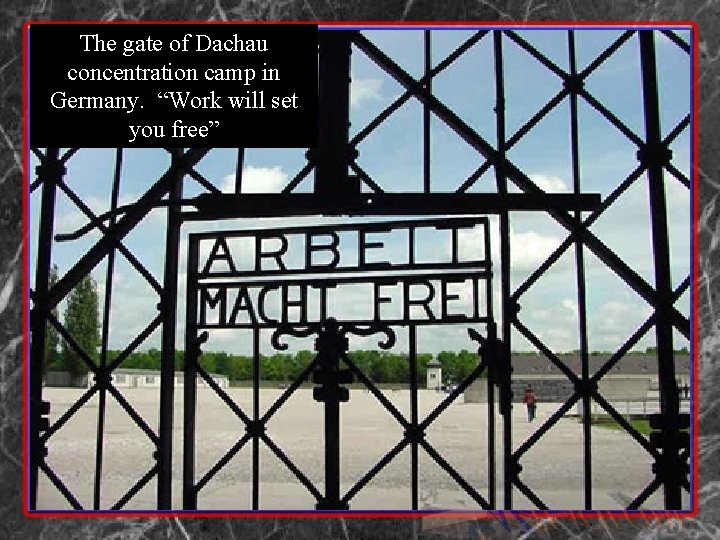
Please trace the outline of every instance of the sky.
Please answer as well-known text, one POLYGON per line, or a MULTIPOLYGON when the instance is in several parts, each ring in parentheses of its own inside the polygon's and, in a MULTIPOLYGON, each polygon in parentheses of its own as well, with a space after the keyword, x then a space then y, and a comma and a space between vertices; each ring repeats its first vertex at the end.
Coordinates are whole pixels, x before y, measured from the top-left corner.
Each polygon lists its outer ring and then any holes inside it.
MULTIPOLYGON (((412 98, 359 145, 358 163, 384 191, 422 191, 422 106, 412 98)), ((496 146, 494 58, 489 34, 433 80, 432 92, 492 145, 496 146)), ((556 352, 578 349, 578 314, 574 254, 571 249, 521 298, 520 320, 556 352)), ((613 350, 620 346, 651 313, 649 305, 585 249, 589 338, 589 350, 613 350)), ((636 146, 581 99, 579 103, 580 173, 582 191, 607 196, 637 165, 636 146)), ((569 100, 565 100, 508 151, 508 158, 544 190, 557 193, 572 192, 569 116, 569 100)), ((646 178, 644 174, 590 229, 652 286, 654 280, 646 178)), ((638 41, 635 35, 586 80, 586 89, 642 139, 644 132, 638 41)), ((503 43, 507 133, 509 137, 562 88, 562 81, 504 35, 503 43)), ((156 316, 157 295, 120 254, 116 259, 110 328, 110 349, 121 349, 156 316)), ((553 219, 540 213, 514 212, 511 216, 511 282, 516 289, 568 235, 553 219)), ((660 33, 655 34, 663 137, 691 110, 691 63, 688 55, 660 33)), ((352 50, 351 137, 403 92, 400 86, 357 49, 352 50)), ((431 189, 454 192, 484 160, 438 118, 431 121, 431 189)), ((115 155, 113 148, 80 150, 68 163, 66 182, 95 213, 108 211, 115 155)), ((245 156, 242 191, 278 193, 305 164, 305 149, 248 149, 245 156)), ((690 195, 686 187, 666 173, 666 192, 670 237, 671 271, 675 287, 690 271, 690 195)), ((308 218, 186 223, 183 227, 179 264, 178 347, 183 348, 188 234, 193 232, 352 222, 351 218, 308 218)), ((120 205, 133 202, 169 167, 169 155, 162 149, 127 149, 124 154, 121 183, 120 205)), ((161 283, 163 274, 166 212, 158 207, 123 242, 161 283)), ((423 31, 388 29, 362 32, 415 78, 423 76, 423 31)), ((467 325, 423 328, 417 339, 421 353, 476 348, 466 335, 467 325)), ((214 148, 195 169, 224 191, 233 190, 236 150, 214 148)), ((517 32, 566 71, 569 67, 566 30, 528 29, 517 32)), ((578 70, 583 69, 621 33, 617 30, 586 29, 575 32, 578 70)), ((101 235, 92 231, 76 241, 54 243, 52 260, 64 274, 101 235)), ((474 33, 470 30, 445 29, 432 31, 433 66, 474 33)), ((58 196, 55 233, 69 233, 86 224, 86 217, 63 195, 58 196)), ((247 331, 214 331, 205 349, 248 353, 247 331)), ((690 129, 685 129, 672 145, 674 167, 690 176, 690 129)), ((30 200, 30 277, 33 281, 40 189, 30 200)), ((401 238, 388 236, 377 257, 400 257, 405 244, 401 238)), ((495 270, 499 271, 499 226, 495 216, 490 218, 491 256, 495 270)), ((469 191, 495 191, 495 174, 491 168, 469 191)), ((106 276, 106 258, 92 271, 103 301, 106 276)), ((360 310, 368 292, 360 288, 342 299, 360 310)), ((418 249, 447 249, 448 238, 429 238, 418 249)), ((495 276, 491 300, 496 318, 500 317, 499 278, 495 276)), ((483 233, 477 229, 460 235, 463 245, 476 245, 483 233)), ((205 190, 188 177, 184 197, 193 197, 205 190)), ((352 340, 352 347, 374 349, 377 337, 352 340)), ((534 348, 516 333, 511 347, 516 351, 534 348)), ((682 314, 689 314, 688 292, 675 305, 682 314)), ((341 244, 341 256, 353 257, 354 243, 341 244)), ((639 350, 655 344, 652 331, 638 345, 639 350)), ((159 347, 159 330, 141 348, 159 347)), ((290 344, 293 349, 313 348, 311 339, 290 344)), ((400 331, 397 350, 407 350, 406 332, 400 331)), ((312 186, 312 174, 295 191, 308 192, 312 186)), ((675 332, 675 348, 687 346, 687 341, 675 332)), ((466 301, 462 284, 453 290, 466 301)), ((31 155, 31 180, 37 160, 31 155)), ((677 32, 688 43, 689 31, 677 32)), ((269 334, 262 349, 269 353, 269 334)))

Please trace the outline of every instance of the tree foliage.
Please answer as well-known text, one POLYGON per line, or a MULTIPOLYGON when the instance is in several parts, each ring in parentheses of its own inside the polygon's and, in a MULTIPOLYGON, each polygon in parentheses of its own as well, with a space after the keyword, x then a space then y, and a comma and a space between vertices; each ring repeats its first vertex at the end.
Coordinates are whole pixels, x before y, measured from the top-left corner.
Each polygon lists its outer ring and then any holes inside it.
MULTIPOLYGON (((100 338, 98 312, 98 299, 97 286, 94 280, 90 275, 86 275, 71 292, 68 298, 64 318, 64 326, 80 348, 93 360, 97 360, 100 338)), ((67 341, 63 340, 62 347, 62 363, 65 370, 75 377, 85 375, 89 369, 77 351, 67 341)))
MULTIPOLYGON (((359 350, 349 352, 348 356, 353 363, 375 383, 410 384, 410 367, 408 354, 374 350, 359 350)), ((302 350, 294 354, 278 353, 269 356, 261 355, 259 362, 261 380, 289 383, 297 379, 314 359, 316 353, 306 350, 302 350)), ((225 375, 232 381, 250 381, 253 377, 253 358, 249 356, 237 355, 225 352, 204 351, 199 360, 200 365, 206 372, 225 375)), ((458 382, 471 373, 479 361, 477 356, 467 351, 453 352, 446 351, 438 355, 438 360, 443 364, 443 378, 447 383, 458 382)), ((160 355, 157 348, 130 354, 121 364, 121 368, 130 368, 156 370, 160 370, 160 355)), ((416 356, 416 383, 423 388, 426 380, 426 365, 433 359, 433 354, 419 352, 416 356)), ((184 365, 184 351, 176 351, 176 370, 182 370, 184 365)), ((110 359, 116 358, 121 351, 109 351, 110 359)))
MULTIPOLYGON (((43 375, 48 370, 59 369, 60 355, 59 348, 60 338, 57 330, 49 321, 46 325, 45 346, 42 368, 43 375)), ((57 265, 53 265, 50 271, 48 284, 50 289, 54 286, 58 280, 58 270, 57 265)), ((58 320, 58 311, 56 306, 51 313, 58 320)))

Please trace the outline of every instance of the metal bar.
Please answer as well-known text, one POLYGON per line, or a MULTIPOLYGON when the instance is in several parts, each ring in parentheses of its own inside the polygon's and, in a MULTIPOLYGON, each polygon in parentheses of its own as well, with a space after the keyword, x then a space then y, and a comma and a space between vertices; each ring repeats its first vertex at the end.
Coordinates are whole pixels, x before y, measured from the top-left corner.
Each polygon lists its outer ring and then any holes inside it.
MULTIPOLYGON (((413 88, 416 97, 422 103, 427 103, 433 113, 461 137, 464 141, 487 159, 497 164, 502 161, 506 175, 525 191, 535 194, 542 194, 541 190, 534 184, 530 178, 504 156, 503 148, 496 149, 451 110, 417 84, 418 82, 401 67, 362 35, 358 34, 355 38, 356 45, 360 48, 380 67, 384 70, 400 84, 407 89, 413 88)), ((584 208, 580 203, 567 209, 584 208)), ((498 51, 498 45, 496 40, 495 50, 498 51)), ((478 213, 486 210, 479 208, 478 213)), ((504 108, 504 102, 498 104, 504 108)))
POLYGON ((670 163, 665 164, 665 169, 670 173, 687 188, 690 189, 691 185, 690 184, 690 179, 688 178, 680 171, 673 165, 670 163))
POLYGON ((64 164, 74 155, 81 149, 79 148, 70 148, 63 154, 60 160, 64 164))
MULTIPOLYGON (((72 335, 67 330, 64 326, 60 324, 54 316, 48 311, 46 315, 47 320, 57 329, 59 334, 78 355, 85 364, 90 372, 95 374, 98 372, 98 368, 85 350, 80 346, 72 335)), ((42 315, 40 312, 36 312, 38 318, 42 315)))
POLYGON ((576 391, 535 431, 512 453, 512 457, 517 460, 538 442, 541 437, 546 433, 567 413, 580 397, 580 393, 576 391))
POLYGON ((597 382, 615 366, 619 360, 623 358, 625 354, 629 352, 632 348, 652 327, 655 323, 655 314, 652 314, 633 334, 605 363, 601 368, 596 371, 591 380, 597 382))
POLYGON ((567 73, 544 55, 533 46, 520 36, 514 30, 506 30, 504 32, 507 37, 513 41, 548 69, 558 76, 560 78, 564 80, 567 78, 567 73))
POLYGON ((142 431, 145 432, 149 439, 156 445, 157 445, 159 441, 158 437, 147 424, 144 420, 117 389, 110 384, 107 389, 135 422, 142 431))
POLYGON ((238 148, 237 154, 234 192, 239 195, 242 191, 242 187, 243 173, 245 154, 245 148, 238 148))
MULTIPOLYGON (((495 169, 497 190, 500 195, 508 195, 506 163, 505 91, 504 84, 502 34, 501 30, 494 30, 493 34, 494 42, 494 57, 496 100, 495 110, 496 114, 496 135, 499 160, 495 162, 495 169)), ((511 344, 511 329, 514 306, 511 296, 510 265, 511 263, 509 214, 507 208, 499 214, 500 236, 500 280, 501 296, 503 353, 510 350, 511 344)), ((500 410, 503 417, 503 473, 504 497, 503 508, 509 510, 513 508, 512 497, 512 478, 511 469, 512 447, 512 433, 511 402, 506 403, 500 402, 500 410)), ((499 399, 511 401, 511 396, 501 391, 499 399)), ((512 362, 509 357, 507 361, 512 362)))
POLYGON ((308 377, 317 366, 319 364, 316 357, 303 371, 297 378, 283 393, 268 409, 262 417, 261 416, 260 422, 264 424, 272 417, 289 398, 292 394, 308 377))
MULTIPOLYGON (((48 293, 46 310, 52 310, 72 289, 86 274, 90 272, 115 244, 127 235, 140 221, 146 217, 148 210, 171 189, 175 167, 170 167, 166 173, 138 199, 137 204, 130 208, 114 227, 108 230, 108 234, 104 236, 83 255, 80 259, 56 284, 48 293)), ((181 161, 184 165, 193 166, 207 153, 208 149, 189 149, 183 156, 181 161)))
POLYGON ((313 169, 315 165, 312 161, 308 161, 303 167, 296 175, 281 191, 282 194, 287 194, 291 192, 304 180, 313 169))
POLYGON ((481 214, 498 213, 511 210, 515 211, 592 210, 600 204, 600 196, 596 194, 583 194, 543 193, 533 183, 534 193, 507 193, 503 194, 487 193, 378 193, 354 195, 336 194, 332 200, 309 193, 283 194, 264 194, 256 193, 237 196, 233 194, 202 194, 189 201, 199 212, 197 216, 191 213, 184 213, 185 220, 205 220, 233 218, 321 215, 336 216, 344 215, 357 216, 370 215, 413 216, 445 214, 450 215, 481 214))
POLYGON ((30 188, 29 191, 30 193, 34 192, 37 188, 41 186, 43 182, 41 178, 38 178, 30 184, 30 188))
MULTIPOLYGON (((410 396, 411 416, 410 425, 413 429, 417 429, 418 425, 418 409, 417 352, 417 327, 414 325, 409 325, 408 330, 408 335, 410 386, 410 396)), ((413 439, 411 443, 411 510, 418 510, 418 496, 419 492, 418 471, 418 442, 413 439)))
POLYGON ((483 164, 470 175, 456 191, 456 193, 464 193, 488 170, 493 164, 489 160, 485 160, 483 164))
POLYGON ((56 185, 64 173, 64 167, 58 162, 59 148, 48 148, 38 170, 38 175, 43 185, 38 236, 38 252, 36 266, 34 311, 38 314, 30 319, 30 329, 31 333, 29 390, 30 394, 30 454, 29 509, 36 509, 39 468, 44 460, 44 449, 40 440, 41 428, 42 385, 47 322, 46 315, 54 306, 50 306, 47 299, 52 253, 52 236, 54 224, 56 185))
POLYGON ((672 143, 682 131, 690 125, 690 115, 688 114, 673 128, 663 140, 663 145, 668 145, 672 143))
MULTIPOLYGON (((423 103, 423 189, 424 193, 431 193, 431 119, 430 110, 427 103, 423 103)), ((432 69, 432 55, 431 30, 424 30, 423 34, 424 38, 424 69, 425 87, 428 93, 432 94, 432 78, 429 76, 432 69)))
MULTIPOLYGON (((115 257, 116 250, 112 248, 108 255, 105 284, 105 292, 103 310, 101 345, 101 350, 99 362, 99 370, 105 370, 107 362, 112 294, 115 257)), ((93 501, 93 509, 100 510, 101 483, 103 464, 103 445, 106 408, 106 388, 101 384, 99 391, 95 471, 93 501)), ((114 212, 117 208, 122 167, 123 153, 122 148, 117 148, 111 196, 110 212, 114 212)), ((110 226, 114 225, 116 216, 112 216, 110 226)))
POLYGON ((689 54, 691 53, 690 45, 681 38, 674 32, 667 29, 661 30, 661 32, 672 41, 679 47, 684 51, 689 54))
POLYGON ((486 366, 486 359, 482 359, 473 370, 441 403, 436 406, 420 424, 420 429, 424 430, 428 428, 431 423, 435 421, 440 414, 452 403, 454 402, 456 398, 464 392, 467 387, 479 377, 486 366))
MULTIPOLYGON (((256 324, 251 322, 238 322, 231 324, 222 324, 206 323, 198 326, 198 328, 205 329, 250 329, 256 326, 263 329, 275 329, 280 328, 287 324, 280 321, 272 321, 267 322, 259 321, 256 324)), ((440 319, 416 319, 409 318, 405 319, 385 319, 379 322, 387 326, 396 326, 405 325, 411 323, 421 326, 435 326, 439 324, 440 319)), ((471 317, 462 318, 457 316, 450 320, 446 320, 446 323, 485 323, 489 321, 488 317, 482 316, 477 318, 471 317)), ((373 320, 363 319, 354 320, 348 319, 343 321, 344 324, 363 327, 373 323, 373 320)), ((305 326, 305 324, 299 323, 289 323, 298 326, 305 326)), ((310 324, 318 324, 312 322, 310 324)))
POLYGON ((627 510, 636 510, 654 493, 655 493, 662 484, 662 482, 656 477, 650 482, 632 502, 628 505, 627 510))
POLYGON ((516 319, 513 322, 518 331, 525 337, 542 353, 557 367, 561 370, 566 377, 577 386, 580 382, 580 380, 576 374, 549 349, 542 342, 539 338, 522 323, 516 319))
POLYGON ((606 197, 605 197, 598 208, 589 216, 583 221, 583 227, 587 229, 625 192, 645 171, 645 167, 643 165, 639 165, 606 197))
POLYGON ((86 403, 87 403, 99 388, 97 384, 91 387, 66 410, 49 428, 41 434, 39 440, 41 444, 45 444, 53 434, 57 432, 61 427, 67 423, 77 411, 86 403))
POLYGON ((111 371, 118 367, 141 343, 147 339, 161 323, 162 319, 162 315, 158 314, 133 340, 108 366, 107 370, 111 371))
POLYGON ((194 238, 190 238, 188 248, 187 289, 186 296, 186 315, 184 377, 184 399, 183 408, 184 412, 183 431, 183 509, 188 510, 197 509, 197 492, 195 488, 195 437, 197 360, 200 353, 196 324, 197 318, 197 292, 196 288, 199 244, 194 238))
POLYGON ((384 193, 384 191, 368 174, 365 170, 360 167, 356 161, 352 160, 348 164, 349 166, 356 174, 361 181, 370 188, 373 192, 378 193, 384 193))
MULTIPOLYGON (((177 168, 169 192, 170 205, 167 210, 167 223, 163 285, 161 300, 162 327, 161 338, 160 391, 157 460, 158 473, 157 500, 159 510, 169 510, 172 506, 172 467, 175 355, 178 286, 180 233, 182 222, 180 217, 181 207, 176 201, 181 200, 183 195, 183 171, 177 168)), ((176 164, 181 158, 183 149, 172 149, 172 164, 176 164)))
MULTIPOLYGON (((661 135, 654 40, 654 32, 645 30, 637 32, 639 36, 645 124, 646 145, 643 151, 646 153, 654 260, 656 293, 659 301, 655 308, 657 314, 656 323, 656 332, 658 363, 658 375, 660 386, 661 411, 664 418, 662 433, 665 441, 663 455, 665 466, 672 467, 679 461, 677 444, 679 405, 679 396, 675 374, 672 327, 669 314, 672 298, 672 287, 668 235, 667 212, 662 162, 661 135)), ((680 509, 682 505, 680 486, 672 474, 667 474, 664 481, 665 508, 669 510, 680 509)))
POLYGON ((515 479, 515 484, 520 492, 528 498, 538 509, 545 510, 549 510, 549 507, 523 482, 519 479, 515 479))
POLYGON ((43 461, 40 461, 39 467, 70 504, 74 510, 83 510, 83 507, 53 470, 43 461))
POLYGON ((271 440, 267 434, 263 433, 260 437, 266 445, 285 465, 319 502, 323 497, 319 490, 312 483, 275 443, 271 440))
POLYGON ((608 121, 629 139, 639 147, 643 145, 642 139, 636 134, 615 115, 585 89, 584 88, 578 91, 578 95, 582 96, 587 102, 590 105, 594 108, 608 121))
POLYGON ((604 397, 597 392, 593 392, 593 399, 624 429, 628 432, 628 434, 654 458, 659 461, 661 458, 659 451, 628 422, 625 417, 616 410, 610 403, 606 401, 604 397))
POLYGON ((484 509, 489 510, 491 507, 488 501, 478 492, 473 488, 471 484, 456 471, 425 439, 421 439, 419 443, 435 462, 449 474, 458 484, 461 487, 484 509))
MULTIPOLYGON (((260 413, 260 328, 254 328, 252 333, 253 345, 253 419, 254 425, 259 425, 260 413)), ((259 437, 255 434, 252 439, 252 506, 253 510, 259 510, 260 474, 259 437)))
MULTIPOLYGON (((196 171, 193 167, 184 167, 180 166, 177 168, 177 172, 186 174, 211 193, 221 193, 222 191, 213 184, 202 175, 196 171)), ((172 153, 175 149, 167 149, 172 153)))
MULTIPOLYGON (((426 218, 420 218, 416 220, 394 220, 378 222, 354 223, 341 223, 311 226, 297 226, 257 229, 251 229, 239 231, 216 231, 192 233, 191 236, 200 240, 215 239, 220 236, 227 238, 239 238, 243 237, 252 238, 265 234, 298 234, 307 233, 326 234, 343 231, 387 232, 387 228, 398 229, 409 229, 423 227, 439 230, 446 230, 454 227, 458 228, 469 227, 482 224, 486 225, 490 222, 488 216, 476 216, 466 217, 440 218, 436 217, 426 218)), ((263 270, 263 276, 273 270, 263 270)), ((205 275, 199 272, 199 277, 205 275)))
POLYGON ((530 131, 550 112, 570 94, 567 89, 563 89, 556 94, 551 100, 532 117, 509 138, 506 144, 505 150, 509 150, 518 142, 530 131))
POLYGON ((126 494, 111 507, 111 510, 120 510, 153 478, 158 471, 158 465, 156 464, 131 487, 126 494))
MULTIPOLYGON (((208 482, 238 453, 251 438, 251 436, 246 432, 221 458, 196 484, 194 488, 196 493, 203 489, 208 482)), ((252 509, 257 510, 255 506, 252 509)))
MULTIPOLYGON (((415 89, 410 87, 399 97, 394 102, 389 105, 364 128, 351 139, 350 144, 354 147, 368 136, 394 112, 398 109, 414 95, 415 89)), ((463 54, 483 38, 489 32, 486 30, 481 30, 474 34, 459 46, 442 61, 435 66, 428 74, 418 81, 418 85, 424 84, 430 78, 434 77, 451 65, 463 54)))
POLYGON ((491 348, 489 353, 493 356, 487 363, 487 376, 486 380, 487 392, 487 463, 488 485, 488 496, 491 509, 497 509, 496 467, 495 428, 495 386, 496 382, 497 338, 497 329, 495 323, 488 323, 487 328, 487 341, 491 348))
MULTIPOLYGON (((598 382, 602 377, 610 371, 614 366, 652 327, 655 323, 656 314, 654 312, 638 329, 606 362, 601 368, 596 371, 592 378, 593 382, 598 382)), ((690 286, 690 278, 688 275, 678 286, 673 292, 672 303, 675 303, 690 286)))
POLYGON ((198 362, 195 368, 196 372, 218 396, 233 412, 237 416, 241 419, 246 426, 252 423, 251 419, 217 383, 198 362))
POLYGON ((342 192, 347 184, 349 155, 350 91, 351 74, 350 69, 351 43, 352 31, 333 31, 318 33, 318 79, 319 83, 318 106, 318 147, 312 151, 316 158, 314 192, 314 196, 333 204, 333 197, 342 192))
POLYGON ((366 485, 393 459, 402 451, 409 442, 407 438, 404 438, 392 448, 354 485, 350 488, 346 494, 342 497, 341 502, 346 504, 366 485))
MULTIPOLYGON (((589 378, 589 353, 587 319, 586 282, 583 245, 576 238, 575 245, 575 258, 578 313, 578 326, 581 366, 581 378, 586 389, 589 378)), ((584 497, 585 510, 592 510, 592 454, 591 405, 589 393, 584 392, 582 396, 583 404, 583 463, 584 497)), ((578 102, 576 93, 571 93, 570 98, 571 157, 573 181, 573 190, 576 194, 581 192, 581 177, 579 147, 578 110, 578 102)), ((573 30, 568 30, 568 52, 571 78, 577 76, 577 66, 575 44, 575 35, 573 30)), ((576 210, 575 218, 579 223, 582 219, 581 212, 576 210)))
MULTIPOLYGON (((128 261, 147 281, 160 295, 163 291, 155 278, 129 250, 124 246, 120 240, 113 240, 110 250, 115 249, 119 250, 128 261)), ((106 236, 110 235, 109 230, 76 193, 63 182, 59 181, 58 186, 71 200, 88 218, 101 233, 106 236)), ((110 212, 111 217, 114 217, 114 213, 110 212)))
POLYGON ((594 59, 579 75, 584 80, 613 54, 627 41, 634 35, 635 31, 631 30, 627 30, 622 34, 609 46, 594 59))
MULTIPOLYGON (((655 290, 596 237, 588 231, 578 229, 576 220, 567 214, 555 209, 548 209, 549 214, 564 227, 581 235, 584 243, 604 263, 616 273, 648 302, 652 304, 655 300, 655 290)), ((433 112, 470 145, 487 158, 499 163, 498 152, 454 113, 432 96, 425 95, 420 88, 417 92, 418 99, 429 102, 433 112)), ((361 35, 356 37, 356 43, 383 69, 405 87, 412 87, 414 79, 404 70, 370 42, 361 35)), ((528 176, 506 159, 502 161, 507 176, 524 191, 536 194, 540 191, 528 176)), ((671 316, 677 327, 685 336, 689 336, 689 325, 682 321, 683 317, 674 309, 671 316)), ((645 143, 631 132, 625 134, 640 147, 645 143)), ((619 122, 621 130, 628 129, 606 110, 609 122, 619 122)), ((584 91, 580 94, 590 101, 594 100, 599 107, 605 109, 584 91)), ((571 209, 587 209, 578 204, 571 209)))
MULTIPOLYGON (((343 355, 343 360, 355 376, 357 376, 361 383, 363 383, 373 395, 398 422, 403 428, 408 429, 412 424, 408 422, 402 414, 364 373, 358 367, 352 360, 349 355, 343 355)), ((411 329, 415 325, 410 325, 411 329)))
POLYGON ((547 271, 551 266, 555 264, 573 243, 574 235, 570 234, 543 262, 540 266, 538 266, 510 296, 513 302, 517 303, 521 296, 525 294, 547 271))
MULTIPOLYGON (((238 285, 236 281, 221 280, 225 278, 290 276, 284 280, 274 280, 272 284, 293 283, 299 283, 293 277, 310 274, 326 274, 321 277, 312 277, 303 279, 302 283, 322 282, 345 283, 355 283, 379 280, 389 284, 394 280, 411 277, 418 279, 439 279, 438 270, 457 270, 453 272, 444 272, 441 276, 462 276, 486 278, 490 278, 489 262, 485 260, 478 261, 442 262, 400 264, 390 263, 367 263, 363 265, 328 268, 300 268, 257 270, 216 271, 203 273, 198 275, 198 280, 213 280, 200 282, 201 286, 209 287, 238 285), (365 278, 355 275, 347 277, 336 276, 336 274, 363 272, 382 272, 382 275, 372 275, 365 278), (433 270, 429 273, 389 274, 387 272, 404 270, 433 270)), ((242 280, 244 286, 257 286, 270 283, 267 279, 242 280)))
MULTIPOLYGON (((340 457, 341 453, 340 446, 340 416, 339 385, 335 375, 338 371, 340 358, 334 348, 326 349, 319 347, 317 356, 319 367, 318 373, 323 375, 322 389, 325 395, 323 401, 324 419, 324 496, 322 502, 317 504, 316 509, 343 509, 340 499, 340 457)), ((318 338, 318 342, 322 342, 322 333, 326 332, 332 340, 339 331, 330 328, 323 330, 318 338)))

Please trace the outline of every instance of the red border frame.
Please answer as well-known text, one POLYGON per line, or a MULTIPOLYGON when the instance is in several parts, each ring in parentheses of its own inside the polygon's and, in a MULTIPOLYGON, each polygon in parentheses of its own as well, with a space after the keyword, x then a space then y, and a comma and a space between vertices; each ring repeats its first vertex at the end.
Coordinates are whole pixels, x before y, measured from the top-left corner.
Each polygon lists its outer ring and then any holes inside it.
POLYGON ((83 518, 90 517, 133 518, 137 517, 240 518, 406 518, 432 517, 439 519, 450 518, 518 520, 525 518, 595 518, 652 519, 695 518, 699 511, 699 461, 697 452, 699 432, 698 400, 699 396, 699 373, 698 350, 699 343, 698 314, 699 239, 698 228, 699 206, 698 160, 699 156, 699 25, 693 20, 669 21, 519 21, 417 21, 403 22, 381 21, 241 21, 115 21, 66 20, 62 21, 26 21, 22 28, 22 131, 23 191, 22 195, 23 265, 22 329, 23 333, 22 458, 23 479, 22 488, 22 511, 27 518, 83 518), (691 143, 691 259, 691 349, 692 357, 691 382, 693 393, 691 406, 693 443, 691 455, 691 509, 687 511, 584 511, 523 511, 505 510, 474 512, 454 511, 265 511, 104 511, 84 510, 60 511, 28 510, 29 472, 28 435, 29 365, 29 295, 29 236, 28 229, 29 205, 28 76, 28 31, 31 24, 131 24, 135 25, 150 24, 312 24, 324 29, 347 28, 381 29, 389 27, 423 29, 439 27, 454 27, 458 29, 545 27, 549 28, 568 27, 607 29, 658 29, 664 27, 687 27, 692 33, 691 143))

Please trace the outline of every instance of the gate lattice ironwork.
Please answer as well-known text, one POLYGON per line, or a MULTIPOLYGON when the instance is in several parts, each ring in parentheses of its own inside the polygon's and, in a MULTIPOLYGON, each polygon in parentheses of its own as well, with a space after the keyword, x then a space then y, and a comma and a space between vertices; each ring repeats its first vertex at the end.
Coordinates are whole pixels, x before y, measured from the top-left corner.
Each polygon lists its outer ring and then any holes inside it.
MULTIPOLYGON (((375 321, 369 327, 325 318, 313 325, 279 325, 276 333, 317 335, 317 357, 268 412, 272 415, 303 380, 313 375, 325 410, 326 493, 320 493, 264 431, 265 417, 246 415, 196 362, 187 363, 188 377, 200 376, 242 420, 247 430, 219 464, 246 443, 263 441, 317 499, 317 508, 347 508, 350 500, 402 447, 424 448, 482 508, 513 508, 513 491, 519 491, 540 510, 549 506, 523 481, 521 459, 577 402, 583 403, 583 507, 594 508, 590 401, 598 403, 653 459, 653 478, 626 507, 635 510, 662 487, 665 509, 682 509, 681 490, 689 491, 689 416, 680 413, 673 349, 673 331, 691 340, 690 318, 675 306, 691 286, 689 275, 674 288, 670 273, 669 229, 665 195, 666 178, 675 179, 689 189, 692 182, 673 161, 671 145, 692 127, 689 112, 669 130, 661 130, 655 40, 661 32, 671 45, 690 55, 691 47, 674 30, 624 30, 582 70, 577 70, 576 30, 567 30, 568 70, 552 60, 513 29, 482 29, 472 34, 441 61, 432 63, 431 30, 423 30, 424 73, 417 79, 360 31, 343 30, 319 32, 319 145, 306 153, 307 162, 279 194, 248 194, 243 191, 244 148, 237 149, 234 193, 224 193, 197 169, 211 149, 168 149, 169 168, 132 204, 120 205, 119 190, 126 151, 116 149, 109 210, 99 215, 68 185, 65 168, 83 152, 79 149, 30 149, 39 166, 29 191, 41 190, 37 231, 37 254, 30 316, 29 439, 30 509, 37 509, 38 477, 42 472, 75 510, 84 508, 46 458, 51 439, 94 395, 100 397, 92 509, 101 509, 105 401, 114 398, 154 446, 154 465, 110 508, 121 509, 153 479, 157 477, 157 510, 172 508, 172 435, 179 262, 182 224, 229 218, 350 215, 367 216, 499 215, 500 326, 488 318, 485 340, 472 328, 482 358, 471 377, 489 369, 490 388, 498 389, 502 420, 503 500, 497 503, 494 485, 486 498, 453 469, 423 438, 423 431, 470 382, 469 378, 422 422, 414 411, 410 421, 400 415, 347 354, 346 334, 381 331, 392 337, 392 327, 375 321), (338 490, 338 408, 345 396, 342 387, 353 376, 362 381, 405 430, 402 440, 343 497, 338 490), (582 373, 576 373, 519 318, 520 302, 528 290, 572 247, 574 254, 582 373), (592 254, 646 302, 652 313, 593 375, 589 371, 586 277, 585 253, 592 254), (422 105, 422 189, 414 193, 385 191, 358 163, 358 146, 399 109, 414 98, 422 105), (526 440, 514 449, 511 419, 511 336, 517 330, 572 382, 573 394, 526 440), (656 335, 661 412, 650 420, 653 433, 648 438, 637 431, 598 390, 598 383, 653 328, 656 335), (496 142, 489 141, 433 93, 433 80, 480 42, 490 42, 494 63, 496 142), (508 152, 563 102, 569 105, 572 194, 548 194, 508 157, 508 152), (582 100, 637 149, 637 166, 603 198, 582 191, 578 107, 582 100), (591 232, 591 227, 644 174, 648 180, 654 286, 591 232), (115 259, 119 253, 157 293, 158 313, 114 360, 107 355, 115 259), (634 41, 638 49, 645 134, 638 134, 588 90, 584 82, 623 46, 634 41), (510 43, 562 82, 562 89, 512 134, 507 133, 503 52, 510 43), (47 419, 50 405, 43 396, 43 367, 47 325, 52 325, 84 362, 94 382, 51 426, 47 419), (107 260, 100 354, 97 362, 71 336, 53 312, 70 291, 103 260, 107 260), (152 428, 113 384, 112 372, 155 331, 161 331, 161 379, 157 429, 152 428), (532 210, 551 217, 568 235, 519 287, 511 286, 510 229, 512 211, 532 210), (351 138, 349 130, 351 53, 354 48, 401 86, 403 93, 351 138), (475 150, 483 163, 452 193, 436 191, 432 183, 430 121, 434 116, 475 150), (123 240, 155 208, 167 209, 163 277, 159 281, 123 240), (53 285, 49 285, 54 241, 74 240, 92 231, 101 235, 53 285), (88 220, 75 234, 55 235, 55 208, 61 194, 88 220), (484 173, 495 172, 495 189, 488 193, 472 192, 484 173), (313 171, 313 193, 296 192, 313 171), (200 195, 185 197, 191 182, 200 187, 200 195)), ((192 466, 193 390, 186 385, 184 508, 195 509, 197 492, 217 469, 196 483, 192 466)), ((417 469, 411 471, 412 509, 417 508, 417 469)), ((186 343, 186 352, 195 355, 201 346, 196 335, 186 343)), ((256 459, 252 464, 254 485, 259 482, 256 459)), ((253 508, 258 508, 257 489, 253 490, 253 508)), ((257 365, 258 329, 254 329, 257 365)), ((494 453, 487 458, 494 471, 494 453)))

